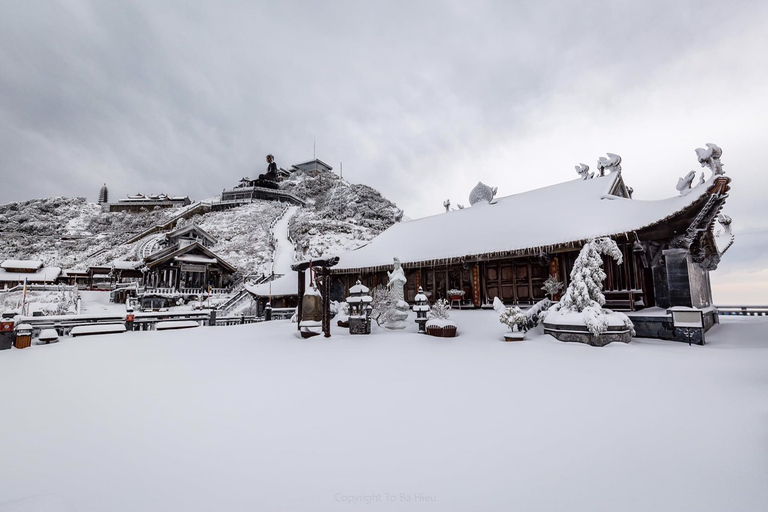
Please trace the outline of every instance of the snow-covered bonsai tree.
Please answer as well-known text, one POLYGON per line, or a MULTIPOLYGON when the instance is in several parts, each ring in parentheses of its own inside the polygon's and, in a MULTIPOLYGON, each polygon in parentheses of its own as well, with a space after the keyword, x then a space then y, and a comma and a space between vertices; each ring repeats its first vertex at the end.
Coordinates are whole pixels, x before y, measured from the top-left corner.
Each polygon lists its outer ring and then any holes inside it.
POLYGON ((524 312, 517 306, 506 308, 499 316, 499 321, 506 326, 513 332, 526 332, 528 329, 528 318, 524 312))
POLYGON ((433 327, 456 327, 455 322, 449 319, 450 313, 449 314, 450 304, 446 299, 438 299, 431 308, 428 314, 428 320, 426 323, 426 328, 433 327))
POLYGON ((582 249, 574 264, 571 274, 570 283, 561 300, 546 312, 547 321, 551 321, 553 314, 581 313, 583 322, 591 333, 596 336, 601 334, 607 330, 609 323, 608 315, 613 315, 634 333, 633 324, 625 314, 604 309, 605 299, 603 292, 603 281, 606 277, 604 270, 601 255, 605 254, 613 258, 620 265, 623 261, 623 256, 615 242, 609 238, 605 237, 590 240, 582 249))

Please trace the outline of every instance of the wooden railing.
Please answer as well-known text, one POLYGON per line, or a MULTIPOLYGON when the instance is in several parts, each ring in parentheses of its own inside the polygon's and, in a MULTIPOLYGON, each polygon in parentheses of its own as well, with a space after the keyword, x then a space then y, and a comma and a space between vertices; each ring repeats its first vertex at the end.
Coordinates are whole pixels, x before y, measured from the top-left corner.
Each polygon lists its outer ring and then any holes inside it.
MULTIPOLYGON (((55 329, 60 336, 68 335, 73 327, 87 325, 98 325, 121 324, 134 331, 146 331, 155 330, 157 322, 186 321, 196 321, 201 326, 225 326, 256 323, 264 321, 265 318, 252 315, 246 315, 222 317, 216 317, 215 313, 207 310, 200 311, 170 312, 136 312, 132 323, 127 322, 126 314, 110 315, 68 315, 46 316, 18 316, 14 319, 17 325, 24 323, 32 326, 35 337, 44 329, 55 329)), ((272 320, 289 319, 295 312, 295 308, 274 308, 272 315, 272 320)))
POLYGON ((764 316, 768 315, 768 306, 716 306, 719 315, 732 316, 730 315, 745 316, 764 316))

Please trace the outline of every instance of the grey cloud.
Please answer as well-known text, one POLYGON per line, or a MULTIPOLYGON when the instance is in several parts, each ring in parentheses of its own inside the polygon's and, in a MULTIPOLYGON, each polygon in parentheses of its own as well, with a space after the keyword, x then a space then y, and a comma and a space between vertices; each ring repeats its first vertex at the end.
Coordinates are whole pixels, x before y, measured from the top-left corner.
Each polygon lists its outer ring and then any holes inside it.
POLYGON ((311 157, 313 135, 318 138, 318 156, 335 166, 342 160, 353 178, 380 188, 403 207, 417 198, 409 189, 417 176, 423 183, 467 169, 424 169, 414 177, 413 166, 434 156, 455 153, 482 154, 485 143, 517 135, 524 119, 562 89, 592 74, 614 84, 614 90, 635 85, 672 55, 696 45, 730 23, 737 28, 750 9, 719 12, 719 4, 615 3, 557 5, 499 2, 397 2, 226 2, 217 4, 178 2, 102 2, 16 3, 0 21, 0 111, 0 168, 6 185, 0 193, 0 202, 42 195, 86 195, 93 199, 104 179, 119 193, 146 191, 189 194, 196 198, 212 196, 242 175, 262 172, 264 153, 274 152, 282 166, 311 157))

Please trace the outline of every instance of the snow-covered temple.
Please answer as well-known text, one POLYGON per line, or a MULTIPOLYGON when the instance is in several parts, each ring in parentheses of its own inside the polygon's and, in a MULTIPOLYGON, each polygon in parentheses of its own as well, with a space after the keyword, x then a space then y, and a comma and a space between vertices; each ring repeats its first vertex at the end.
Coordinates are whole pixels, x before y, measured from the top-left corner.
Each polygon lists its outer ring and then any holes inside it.
MULTIPOLYGON (((686 306, 704 309, 707 328, 717 321, 712 302, 709 272, 716 269, 721 256, 732 242, 730 219, 719 213, 728 196, 730 179, 723 174, 719 147, 709 144, 707 149, 697 150, 700 163, 711 170, 711 177, 692 183, 697 175, 692 172, 678 182, 678 196, 662 200, 646 201, 634 199, 622 176, 619 156, 611 155, 598 161, 598 172, 590 174, 587 166, 577 167, 580 179, 505 197, 494 198, 495 191, 480 183, 472 193, 469 207, 394 225, 363 247, 341 255, 332 273, 348 289, 358 279, 370 287, 386 282, 385 272, 391 268, 393 257, 398 256, 407 274, 406 300, 412 301, 420 285, 431 295, 430 300, 449 296, 448 290, 463 290, 465 299, 478 308, 498 297, 508 304, 531 304, 545 297, 542 284, 551 275, 567 285, 574 261, 585 242, 594 237, 608 236, 617 242, 624 256, 622 266, 609 259, 604 260, 606 307, 627 311, 647 310, 650 316, 660 308, 686 306), (718 221, 723 225, 724 240, 715 240, 715 226, 718 221)), ((671 338, 671 327, 651 319, 646 322, 638 312, 635 321, 639 336, 671 338)))
POLYGON ((215 238, 195 224, 191 223, 166 234, 162 243, 143 259, 143 286, 145 290, 141 295, 142 306, 148 308, 167 307, 180 297, 198 296, 209 293, 213 290, 219 291, 230 284, 231 277, 237 269, 210 249, 216 242, 215 238))
POLYGON ((156 209, 173 208, 179 208, 190 205, 191 201, 188 196, 169 196, 165 194, 149 194, 147 195, 139 193, 134 195, 129 195, 125 198, 121 198, 115 203, 107 203, 106 183, 100 193, 99 200, 100 204, 108 204, 108 211, 113 212, 120 212, 139 213, 143 211, 148 211, 156 209), (102 202, 102 194, 104 200, 102 202))

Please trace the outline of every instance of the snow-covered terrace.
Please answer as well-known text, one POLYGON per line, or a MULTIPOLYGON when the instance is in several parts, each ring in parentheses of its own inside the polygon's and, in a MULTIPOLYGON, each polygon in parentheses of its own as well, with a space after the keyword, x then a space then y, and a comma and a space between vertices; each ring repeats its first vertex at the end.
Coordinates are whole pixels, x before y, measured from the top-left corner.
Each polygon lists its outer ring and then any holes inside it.
MULTIPOLYGON (((408 222, 397 223, 363 247, 340 255, 340 261, 334 270, 371 270, 391 267, 393 256, 399 257, 402 263, 448 263, 462 258, 500 256, 521 252, 535 254, 566 245, 580 246, 585 241, 593 237, 617 235, 632 232, 659 223, 690 206, 701 198, 714 182, 713 178, 695 188, 687 195, 652 201, 625 198, 609 194, 615 187, 622 174, 614 172, 606 176, 585 180, 579 179, 522 193, 499 198, 492 204, 478 203, 473 206, 408 222)), ((674 191, 672 180, 669 187, 674 191)))
POLYGON ((561 342, 534 329, 522 343, 503 343, 503 327, 492 310, 453 311, 460 337, 448 339, 417 334, 412 312, 406 330, 395 332, 374 326, 371 336, 355 336, 333 324, 331 338, 300 339, 295 324, 285 321, 169 332, 142 332, 62 339, 58 344, 0 351, 0 401, 3 476, 0 480, 0 510, 61 512, 212 511, 564 511, 573 512, 722 511, 764 512, 768 503, 768 345, 765 338, 768 317, 725 318, 707 334, 707 346, 642 339, 600 348, 561 342))

